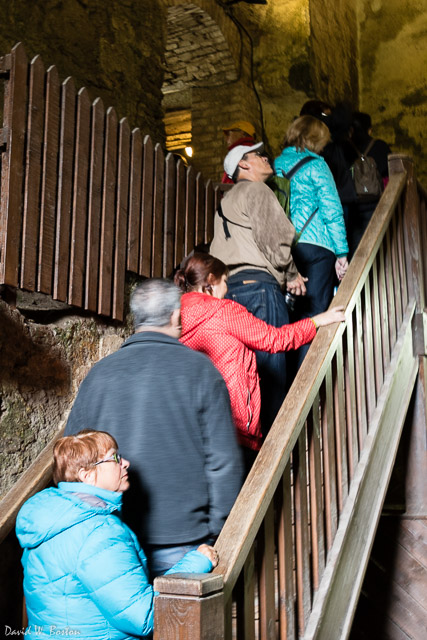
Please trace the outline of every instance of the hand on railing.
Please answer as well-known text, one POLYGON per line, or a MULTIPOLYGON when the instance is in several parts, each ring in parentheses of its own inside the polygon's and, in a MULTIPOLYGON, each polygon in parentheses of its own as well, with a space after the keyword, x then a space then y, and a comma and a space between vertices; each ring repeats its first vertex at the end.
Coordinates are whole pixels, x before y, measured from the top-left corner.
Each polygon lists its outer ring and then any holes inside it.
POLYGON ((312 319, 317 327, 325 326, 331 324, 345 321, 345 312, 343 306, 337 306, 326 311, 320 314, 313 316, 312 319))
POLYGON ((203 554, 211 561, 214 569, 218 564, 219 559, 217 551, 213 547, 206 544, 201 544, 196 550, 203 554))

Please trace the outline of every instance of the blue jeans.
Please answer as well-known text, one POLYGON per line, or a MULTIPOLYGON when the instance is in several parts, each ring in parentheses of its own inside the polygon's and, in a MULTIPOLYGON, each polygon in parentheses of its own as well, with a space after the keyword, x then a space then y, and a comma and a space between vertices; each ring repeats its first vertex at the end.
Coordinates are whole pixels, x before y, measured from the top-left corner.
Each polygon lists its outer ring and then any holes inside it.
MULTIPOLYGON (((299 297, 296 304, 294 321, 305 318, 314 316, 327 310, 333 297, 333 291, 336 280, 335 265, 336 257, 332 251, 316 245, 300 242, 293 248, 292 253, 294 260, 300 274, 309 279, 306 284, 307 292, 304 297, 299 297)), ((296 370, 301 365, 302 361, 306 354, 310 345, 301 346, 296 352, 296 370)))
MULTIPOLYGON (((289 316, 287 306, 279 285, 275 278, 268 273, 258 270, 244 270, 230 277, 228 281, 228 292, 226 297, 239 303, 255 316, 276 327, 280 327, 289 323, 289 316)), ((286 356, 284 352, 273 354, 262 351, 255 351, 258 371, 260 378, 261 400, 261 424, 263 436, 266 436, 284 400, 287 390, 286 356)))

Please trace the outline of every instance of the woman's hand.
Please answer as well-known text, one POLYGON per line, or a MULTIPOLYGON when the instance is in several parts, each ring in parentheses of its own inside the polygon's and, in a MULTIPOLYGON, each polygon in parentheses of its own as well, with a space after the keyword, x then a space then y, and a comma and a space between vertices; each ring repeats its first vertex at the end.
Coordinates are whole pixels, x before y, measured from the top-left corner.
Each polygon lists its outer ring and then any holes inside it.
POLYGON ((196 550, 203 554, 211 561, 214 569, 218 564, 218 554, 214 547, 210 546, 206 544, 201 544, 196 550))
POLYGON ((348 268, 348 262, 347 257, 341 257, 336 260, 335 267, 337 277, 340 282, 344 277, 348 268))
POLYGON ((340 322, 344 322, 345 318, 344 306, 338 306, 333 308, 332 308, 327 311, 317 315, 312 317, 312 319, 318 327, 324 326, 335 323, 340 322))

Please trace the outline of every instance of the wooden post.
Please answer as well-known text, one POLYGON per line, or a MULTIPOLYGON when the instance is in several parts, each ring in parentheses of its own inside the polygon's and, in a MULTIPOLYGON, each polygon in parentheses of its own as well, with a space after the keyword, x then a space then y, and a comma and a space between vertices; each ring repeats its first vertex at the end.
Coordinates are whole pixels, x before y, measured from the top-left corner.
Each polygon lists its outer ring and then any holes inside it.
POLYGON ((422 240, 422 222, 420 217, 423 210, 421 206, 412 159, 398 154, 389 155, 389 168, 390 174, 406 171, 407 175, 407 183, 404 207, 404 216, 406 232, 405 241, 407 245, 406 252, 409 257, 408 266, 408 274, 413 277, 411 285, 415 288, 414 293, 417 303, 417 313, 414 319, 413 328, 413 345, 414 353, 419 356, 419 371, 415 388, 412 407, 408 414, 405 425, 404 435, 407 439, 405 482, 405 500, 406 508, 405 515, 409 517, 425 517, 427 513, 427 493, 425 481, 427 468, 426 445, 427 411, 427 384, 426 379, 427 347, 427 321, 424 278, 425 270, 424 259, 425 253, 422 240))
POLYGON ((158 594, 155 599, 154 632, 154 640, 224 640, 224 611, 223 580, 221 575, 205 574, 171 574, 155 578, 154 587, 158 594))
POLYGON ((409 292, 414 294, 417 304, 417 311, 422 312, 425 306, 425 295, 423 261, 424 254, 424 250, 421 246, 421 230, 419 216, 419 200, 417 190, 417 184, 413 161, 410 157, 400 154, 391 154, 389 157, 389 171, 390 175, 406 171, 407 175, 406 191, 404 203, 404 216, 406 253, 407 257, 408 281, 409 292))

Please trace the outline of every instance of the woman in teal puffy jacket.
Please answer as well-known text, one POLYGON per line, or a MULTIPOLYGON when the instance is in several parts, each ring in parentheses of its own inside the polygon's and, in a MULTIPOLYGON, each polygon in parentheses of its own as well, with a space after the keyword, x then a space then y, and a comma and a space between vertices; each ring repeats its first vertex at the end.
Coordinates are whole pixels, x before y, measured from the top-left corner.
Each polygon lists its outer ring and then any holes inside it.
MULTIPOLYGON (((29 624, 24 636, 32 640, 61 635, 89 640, 122 640, 150 636, 153 628, 154 590, 148 579, 146 558, 134 534, 121 520, 120 515, 123 491, 129 487, 127 470, 130 464, 119 455, 116 441, 107 432, 83 431, 76 435, 62 438, 54 446, 54 480, 59 488, 48 488, 36 494, 25 503, 18 514, 16 528, 17 537, 23 549, 24 589, 29 624)), ((167 573, 183 572, 200 573, 209 572, 217 563, 216 551, 211 547, 202 544, 197 551, 191 551, 167 573)))
MULTIPOLYGON (((342 279, 348 267, 347 255, 348 249, 343 211, 332 174, 326 162, 319 154, 330 139, 329 129, 323 122, 309 115, 305 115, 296 119, 289 127, 284 140, 284 148, 280 156, 275 159, 274 166, 277 175, 287 174, 305 157, 311 158, 291 177, 290 192, 290 216, 297 233, 301 236, 291 252, 299 272, 308 279, 306 296, 299 298, 295 320, 313 316, 326 310, 332 300, 335 278, 342 279)), ((304 356, 308 347, 302 347, 304 356)))

